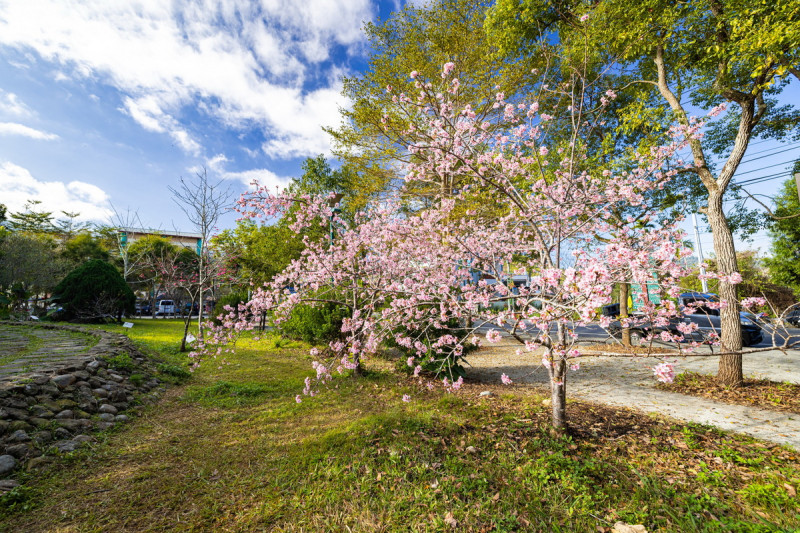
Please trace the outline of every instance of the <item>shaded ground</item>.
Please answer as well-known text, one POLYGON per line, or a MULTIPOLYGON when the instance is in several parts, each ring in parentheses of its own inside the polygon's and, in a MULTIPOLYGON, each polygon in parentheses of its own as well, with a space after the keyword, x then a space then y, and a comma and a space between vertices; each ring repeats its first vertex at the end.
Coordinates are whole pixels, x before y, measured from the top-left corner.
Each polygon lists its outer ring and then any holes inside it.
POLYGON ((670 384, 658 383, 657 389, 691 395, 729 403, 800 414, 800 385, 796 384, 775 382, 765 379, 746 379, 742 387, 736 388, 731 388, 720 385, 712 375, 690 372, 686 372, 677 376, 674 382, 670 384))

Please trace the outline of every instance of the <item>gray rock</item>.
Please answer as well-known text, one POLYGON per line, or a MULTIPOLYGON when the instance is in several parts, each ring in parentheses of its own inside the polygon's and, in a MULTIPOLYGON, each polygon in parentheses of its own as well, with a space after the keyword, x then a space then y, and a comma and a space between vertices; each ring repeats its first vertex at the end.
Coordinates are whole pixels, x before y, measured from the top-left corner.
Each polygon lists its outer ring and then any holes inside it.
MULTIPOLYGON (((33 439, 36 444, 40 446, 47 444, 53 440, 53 434, 49 431, 41 431, 33 436, 33 439)), ((69 435, 69 433, 66 434, 69 435)))
POLYGON ((61 453, 67 453, 72 452, 76 450, 80 447, 80 443, 72 440, 65 440, 53 443, 53 447, 61 453))
POLYGON ((126 402, 128 399, 126 394, 124 390, 114 390, 110 395, 109 399, 113 402, 126 402))
POLYGON ((119 414, 121 415, 116 415, 114 419, 115 422, 125 422, 129 421, 129 417, 123 414, 119 414))
POLYGON ((105 413, 116 414, 118 413, 118 409, 112 405, 108 404, 102 404, 99 408, 100 413, 105 413))
POLYGON ((78 435, 72 439, 73 441, 81 443, 92 442, 96 442, 96 439, 93 437, 88 435, 80 434, 82 435, 78 435))
POLYGON ((17 464, 17 460, 13 456, 9 455, 0 455, 0 476, 3 476, 10 472, 15 468, 17 464))
POLYGON ((0 420, 0 435, 2 435, 6 433, 10 424, 9 422, 4 420, 0 420))
POLYGON ((21 485, 18 481, 10 479, 6 479, 4 480, 0 480, 0 492, 6 492, 11 490, 21 485))
POLYGON ((67 439, 71 437, 72 433, 68 430, 66 428, 60 427, 54 430, 53 434, 54 438, 59 439, 67 439))
POLYGON ((16 420, 11 422, 7 430, 12 433, 19 430, 27 431, 31 431, 35 427, 26 421, 22 420, 16 420))
POLYGON ((2 417, 7 419, 22 420, 26 420, 29 416, 28 410, 12 407, 6 407, 2 417))
POLYGON ((101 421, 96 424, 96 429, 100 431, 106 430, 111 428, 115 425, 113 422, 109 422, 101 421))
POLYGON ((110 393, 106 390, 102 388, 97 388, 92 390, 93 394, 96 396, 100 398, 107 398, 109 394, 110 393))
POLYGON ((115 415, 114 415, 110 413, 102 413, 99 415, 99 419, 104 422, 113 422, 115 419, 115 415))
POLYGON ((41 457, 36 457, 28 461, 26 465, 26 470, 31 471, 36 469, 41 468, 55 462, 55 458, 48 456, 39 456, 41 457))
POLYGON ((50 377, 46 375, 40 374, 34 374, 30 377, 36 385, 43 385, 47 384, 50 380, 50 377))
POLYGON ((17 430, 12 433, 8 439, 11 442, 27 442, 31 440, 31 438, 26 431, 22 430, 17 430))
POLYGON ((494 396, 493 392, 491 391, 483 391, 478 395, 481 397, 490 397, 494 396))
POLYGON ((93 373, 97 371, 101 366, 100 362, 96 360, 90 362, 84 367, 88 370, 93 373))
POLYGON ((30 444, 26 443, 21 443, 6 447, 6 453, 13 456, 18 459, 21 459, 29 454, 31 450, 30 444))
POLYGON ((71 385, 77 381, 77 378, 72 374, 63 374, 58 376, 54 376, 51 381, 60 388, 65 388, 71 385))
POLYGON ((43 405, 36 405, 31 408, 31 413, 34 417, 43 418, 54 418, 54 413, 43 405))
POLYGON ((28 420, 35 428, 43 428, 51 425, 52 420, 51 419, 47 419, 35 417, 28 420))
POLYGON ((57 400, 55 403, 59 406, 59 411, 65 409, 71 409, 78 406, 78 403, 73 400, 66 398, 57 400))
POLYGON ((62 411, 55 415, 56 420, 57 419, 72 419, 75 417, 75 413, 71 410, 67 409, 62 411))

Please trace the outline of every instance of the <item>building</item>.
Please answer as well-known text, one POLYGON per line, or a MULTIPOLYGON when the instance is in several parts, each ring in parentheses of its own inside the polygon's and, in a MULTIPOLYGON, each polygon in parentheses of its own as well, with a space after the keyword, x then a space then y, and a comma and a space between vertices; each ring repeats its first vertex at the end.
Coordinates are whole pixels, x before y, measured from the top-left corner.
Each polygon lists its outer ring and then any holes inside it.
POLYGON ((202 242, 202 236, 198 233, 193 233, 161 230, 157 229, 131 228, 119 228, 121 246, 125 246, 147 236, 157 236, 169 240, 172 244, 192 249, 199 255, 201 250, 202 242))

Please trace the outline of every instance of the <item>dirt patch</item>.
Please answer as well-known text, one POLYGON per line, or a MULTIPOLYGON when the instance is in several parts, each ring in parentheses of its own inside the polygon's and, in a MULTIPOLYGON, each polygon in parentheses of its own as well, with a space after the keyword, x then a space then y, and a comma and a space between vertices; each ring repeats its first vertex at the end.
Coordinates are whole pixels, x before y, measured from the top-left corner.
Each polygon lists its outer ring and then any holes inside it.
POLYGON ((620 344, 590 344, 580 348, 581 354, 602 355, 612 355, 635 356, 639 357, 643 356, 658 355, 681 355, 673 349, 656 346, 624 346, 620 344))
POLYGON ((691 372, 686 372, 677 376, 674 382, 670 384, 660 384, 656 387, 662 390, 711 399, 722 402, 739 405, 800 414, 800 385, 796 384, 775 382, 765 379, 745 379, 743 386, 738 388, 725 387, 717 382, 715 376, 691 372))

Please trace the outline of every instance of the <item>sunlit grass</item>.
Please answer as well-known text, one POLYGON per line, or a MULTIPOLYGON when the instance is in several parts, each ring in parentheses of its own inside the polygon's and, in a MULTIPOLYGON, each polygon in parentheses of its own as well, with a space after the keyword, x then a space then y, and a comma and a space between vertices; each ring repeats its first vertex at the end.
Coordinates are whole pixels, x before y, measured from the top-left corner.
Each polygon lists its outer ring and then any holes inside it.
MULTIPOLYGON (((798 499, 786 488, 800 485, 797 453, 730 436, 702 426, 679 426, 628 413, 609 418, 611 411, 570 403, 570 416, 585 429, 583 436, 568 437, 551 434, 540 396, 522 388, 506 389, 489 399, 477 397, 484 386, 468 386, 455 396, 425 389, 409 379, 384 371, 372 371, 364 378, 340 377, 319 396, 295 403, 303 378, 312 373, 306 349, 300 343, 278 349, 270 339, 241 342, 226 364, 204 365, 184 386, 171 389, 163 401, 120 430, 104 436, 92 449, 78 452, 59 467, 26 479, 30 492, 22 499, 35 510, 11 514, 3 524, 6 531, 251 531, 449 531, 454 523, 464 531, 596 531, 619 520, 647 525, 649 531, 789 531, 800 528, 798 499), (408 404, 400 399, 406 392, 413 397, 408 404)), ((178 364, 182 355, 172 351, 181 332, 179 322, 140 320, 129 335, 178 364)))

